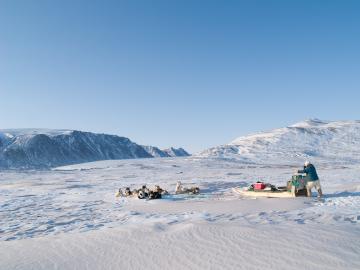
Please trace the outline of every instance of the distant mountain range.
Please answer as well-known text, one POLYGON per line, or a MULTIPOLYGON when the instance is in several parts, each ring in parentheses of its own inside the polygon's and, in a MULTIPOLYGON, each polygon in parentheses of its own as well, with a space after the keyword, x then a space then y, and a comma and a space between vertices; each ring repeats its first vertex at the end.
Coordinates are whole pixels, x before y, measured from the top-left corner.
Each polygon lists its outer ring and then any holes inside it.
POLYGON ((182 148, 177 149, 173 148, 162 150, 156 147, 138 145, 127 138, 114 135, 100 134, 71 130, 24 129, 15 129, 11 130, 0 130, 0 168, 45 168, 100 160, 123 159, 142 158, 165 157, 188 156, 190 155, 182 148))
POLYGON ((303 162, 307 159, 333 163, 360 163, 360 121, 335 121, 331 122, 315 119, 311 119, 287 127, 240 137, 227 144, 207 149, 196 156, 235 159, 243 162, 254 163, 266 163, 277 164, 286 162, 293 163, 303 162))
MULTIPOLYGON (((308 159, 312 161, 318 161, 330 163, 360 164, 360 121, 323 121, 316 119, 311 119, 286 127, 240 137, 227 144, 211 148, 196 154, 195 157, 206 158, 221 158, 232 159, 245 163, 272 164, 301 163, 308 159)), ((0 168, 46 168, 102 160, 165 157, 190 156, 184 149, 171 148, 162 150, 157 147, 138 145, 127 138, 114 135, 98 134, 73 130, 20 129, 0 130, 0 168)))

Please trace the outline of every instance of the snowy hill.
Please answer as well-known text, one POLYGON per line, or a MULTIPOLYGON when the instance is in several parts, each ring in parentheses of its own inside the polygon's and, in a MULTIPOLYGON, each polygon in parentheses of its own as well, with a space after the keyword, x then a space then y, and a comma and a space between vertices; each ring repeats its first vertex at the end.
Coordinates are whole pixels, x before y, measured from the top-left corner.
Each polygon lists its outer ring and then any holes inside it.
POLYGON ((286 127, 242 137, 236 139, 228 144, 208 149, 200 153, 199 156, 208 157, 233 158, 252 163, 267 163, 302 162, 306 159, 316 160, 329 162, 354 163, 360 161, 360 121, 341 121, 327 122, 316 119, 311 119, 286 127))
POLYGON ((27 168, 50 167, 101 160, 122 159, 159 157, 166 157, 170 156, 168 152, 162 151, 155 147, 149 147, 138 145, 127 138, 114 135, 98 134, 72 130, 23 129, 16 129, 14 130, 0 130, 0 167, 5 168, 27 168))

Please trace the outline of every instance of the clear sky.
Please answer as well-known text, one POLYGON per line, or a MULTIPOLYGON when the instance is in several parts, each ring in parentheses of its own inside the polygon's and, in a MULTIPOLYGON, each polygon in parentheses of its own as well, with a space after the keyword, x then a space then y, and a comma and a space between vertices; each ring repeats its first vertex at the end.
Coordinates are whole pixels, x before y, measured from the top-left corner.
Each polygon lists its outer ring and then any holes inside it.
POLYGON ((269 1, 234 1, 186 0, 176 1, 136 0, 132 1, 26 0, 0 0, 0 128, 21 128, 25 127, 64 128, 115 134, 126 136, 138 143, 163 147, 181 146, 192 152, 228 142, 240 135, 284 126, 309 118, 318 118, 326 120, 360 119, 360 1, 269 1))

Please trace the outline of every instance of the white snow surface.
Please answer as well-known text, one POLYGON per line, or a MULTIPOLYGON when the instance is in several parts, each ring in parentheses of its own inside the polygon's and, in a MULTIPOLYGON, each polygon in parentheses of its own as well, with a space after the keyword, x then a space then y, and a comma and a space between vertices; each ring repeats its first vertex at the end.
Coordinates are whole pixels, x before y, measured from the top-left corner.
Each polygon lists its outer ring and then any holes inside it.
POLYGON ((316 162, 340 163, 345 164, 360 162, 360 121, 335 121, 329 122, 316 119, 311 119, 287 127, 240 137, 225 145, 214 147, 206 150, 198 154, 198 156, 205 157, 216 157, 236 159, 249 163, 261 163, 275 164, 279 163, 296 164, 307 159, 316 162))
POLYGON ((316 164, 325 195, 323 200, 312 198, 279 199, 255 198, 244 198, 232 192, 233 187, 244 187, 258 180, 284 186, 296 167, 286 163, 278 165, 251 164, 225 159, 188 157, 179 158, 102 161, 62 167, 49 171, 0 171, 0 269, 144 269, 248 269, 360 269, 360 170, 360 164, 347 165, 322 163, 316 164), (178 179, 188 186, 199 185, 201 190, 201 195, 170 195, 160 200, 147 201, 130 198, 118 198, 114 196, 118 188, 127 186, 134 188, 146 184, 150 187, 156 184, 172 192, 178 179))

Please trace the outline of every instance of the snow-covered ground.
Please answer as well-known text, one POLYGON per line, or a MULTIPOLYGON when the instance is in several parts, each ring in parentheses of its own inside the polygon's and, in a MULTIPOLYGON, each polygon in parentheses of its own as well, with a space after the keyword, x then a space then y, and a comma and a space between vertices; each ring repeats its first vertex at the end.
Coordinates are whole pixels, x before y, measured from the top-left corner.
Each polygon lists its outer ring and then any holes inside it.
POLYGON ((184 158, 165 158, 103 161, 62 167, 49 171, 0 171, 0 269, 221 269, 360 269, 360 166, 356 163, 347 166, 327 163, 316 164, 322 183, 325 196, 324 200, 303 198, 289 199, 255 199, 243 198, 233 193, 232 188, 238 186, 247 186, 255 181, 260 180, 278 185, 284 185, 296 167, 289 165, 244 164, 234 160, 188 157, 184 158), (140 187, 143 183, 151 187, 156 184, 172 192, 178 179, 186 185, 199 185, 202 193, 196 196, 170 195, 161 200, 150 201, 114 197, 118 187, 140 187))

